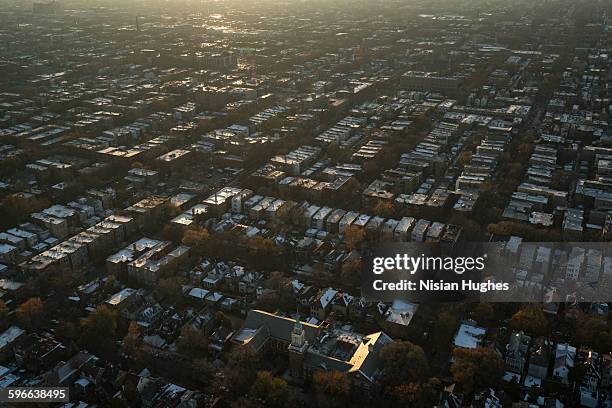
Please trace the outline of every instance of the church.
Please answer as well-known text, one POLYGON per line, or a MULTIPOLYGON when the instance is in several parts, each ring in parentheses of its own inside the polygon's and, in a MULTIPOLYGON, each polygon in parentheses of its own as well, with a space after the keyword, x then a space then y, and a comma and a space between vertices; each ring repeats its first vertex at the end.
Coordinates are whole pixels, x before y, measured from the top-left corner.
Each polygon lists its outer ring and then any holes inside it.
POLYGON ((301 382, 309 379, 315 370, 333 370, 342 372, 347 374, 355 386, 368 389, 375 385, 382 374, 383 362, 380 357, 380 352, 384 345, 394 341, 383 331, 364 336, 342 328, 331 328, 328 324, 315 325, 300 321, 299 318, 293 319, 259 310, 252 310, 248 313, 244 326, 232 339, 233 344, 240 347, 249 347, 260 353, 284 353, 288 356, 291 376, 294 381, 301 382))

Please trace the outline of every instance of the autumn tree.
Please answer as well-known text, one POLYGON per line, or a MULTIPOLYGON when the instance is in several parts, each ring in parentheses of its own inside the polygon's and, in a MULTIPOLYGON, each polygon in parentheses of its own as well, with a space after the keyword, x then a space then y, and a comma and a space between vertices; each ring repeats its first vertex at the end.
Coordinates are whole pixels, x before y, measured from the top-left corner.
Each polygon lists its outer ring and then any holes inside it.
POLYGON ((496 351, 490 348, 478 348, 474 349, 456 348, 453 353, 453 363, 451 366, 451 372, 455 381, 460 384, 465 394, 468 394, 479 388, 495 386, 499 379, 502 373, 504 365, 503 361, 496 351))
POLYGON ((208 256, 211 252, 211 247, 213 243, 213 239, 207 229, 203 228, 193 228, 185 231, 185 232, 181 241, 183 245, 189 246, 196 255, 201 256, 208 256))
POLYGON ((319 370, 314 372, 312 380, 312 386, 317 405, 322 408, 340 407, 346 405, 350 394, 350 384, 344 373, 336 371, 323 371, 319 370))
POLYGON ((165 301, 173 304, 180 303, 183 298, 183 286, 186 282, 185 278, 179 277, 168 277, 170 278, 161 279, 158 283, 154 291, 154 295, 158 301, 164 300, 165 301))
POLYGON ((42 322, 43 312, 44 308, 41 299, 36 297, 29 299, 23 303, 17 308, 16 313, 17 318, 20 324, 30 329, 33 329, 39 326, 42 322))
POLYGON ((140 328, 136 322, 132 321, 128 327, 128 331, 126 335, 123 340, 122 344, 123 352, 128 355, 133 355, 140 346, 140 343, 142 332, 140 328))
POLYGON ((266 293, 258 299, 258 306, 264 310, 268 310, 273 311, 279 309, 279 308, 286 311, 294 311, 296 302, 293 292, 290 278, 285 277, 283 273, 279 271, 270 272, 270 276, 266 281, 264 287, 271 290, 270 292, 266 293))
POLYGON ((421 386, 421 397, 425 408, 426 407, 432 407, 436 405, 439 401, 440 394, 443 388, 442 382, 437 378, 433 377, 424 382, 421 386))
POLYGON ((438 379, 433 377, 423 382, 413 382, 387 387, 385 394, 387 398, 381 406, 395 406, 417 408, 427 408, 436 406, 439 401, 440 393, 443 389, 442 382, 438 379))
POLYGON ((377 216, 384 218, 390 218, 394 216, 395 210, 392 203, 388 201, 381 200, 376 203, 372 209, 372 213, 377 216))
POLYGON ((0 214, 0 224, 7 227, 12 226, 27 219, 31 213, 39 211, 49 206, 51 203, 49 199, 45 197, 34 197, 20 193, 16 193, 5 197, 2 201, 2 211, 0 214))
POLYGON ((447 311, 442 311, 435 322, 432 330, 434 346, 439 350, 443 349, 447 350, 448 345, 457 329, 458 325, 458 319, 454 315, 447 311))
POLYGON ((447 223, 457 225, 461 227, 461 236, 467 240, 472 241, 477 241, 482 238, 482 231, 480 225, 476 221, 471 218, 458 214, 453 214, 449 219, 447 223))
POLYGON ((118 317, 115 311, 104 305, 97 307, 88 317, 81 322, 81 340, 84 346, 92 350, 98 351, 110 351, 114 348, 114 344, 117 328, 117 321, 118 317))
POLYGON ((388 394, 396 405, 399 406, 415 408, 423 408, 422 393, 421 387, 419 383, 411 382, 412 383, 400 384, 392 387, 388 390, 388 394))
POLYGON ((386 384, 391 386, 416 382, 423 377, 424 374, 428 372, 429 368, 428 361, 422 348, 408 341, 394 341, 385 345, 380 352, 380 357, 383 362, 384 366, 383 376, 386 384))
POLYGON ((477 303, 474 308, 473 313, 474 318, 480 325, 484 326, 488 326, 494 320, 495 314, 495 310, 493 306, 489 303, 477 303))
POLYGON ((378 164, 374 161, 367 161, 363 166, 363 172, 366 179, 371 179, 379 175, 380 173, 380 168, 378 164))
POLYGON ((342 266, 341 280, 345 285, 354 286, 358 286, 361 280, 362 264, 361 258, 356 258, 354 259, 350 259, 345 261, 342 266))
POLYGON ((540 336, 546 334, 548 331, 548 323, 545 314, 540 306, 530 305, 521 309, 513 315, 510 322, 510 326, 513 330, 520 331, 536 336, 540 336))
POLYGON ((217 311, 215 315, 215 317, 217 324, 221 326, 226 328, 230 328, 232 327, 232 323, 230 319, 226 314, 221 311, 217 311))
POLYGON ((284 276, 283 272, 279 271, 272 271, 269 276, 265 283, 265 287, 274 290, 279 290, 287 285, 290 280, 284 276))
POLYGON ((282 269, 282 254, 280 250, 272 239, 266 238, 261 236, 257 236, 250 239, 249 244, 250 248, 247 255, 248 262, 251 267, 258 270, 267 270, 282 269))
POLYGON ((465 151, 461 153, 458 158, 458 162, 462 167, 469 163, 471 161, 472 157, 472 153, 469 151, 465 151))
POLYGON ((5 302, 0 299, 0 330, 2 330, 8 321, 9 310, 5 303, 5 302))
POLYGON ((109 275, 106 279, 106 280, 102 286, 102 290, 107 294, 112 294, 116 292, 120 287, 121 286, 117 278, 113 275, 109 275))
POLYGON ((361 228, 352 225, 346 227, 344 233, 344 240, 350 252, 351 251, 359 247, 359 246, 363 241, 365 237, 365 231, 361 228))
POLYGON ((164 226, 162 230, 161 235, 164 240, 171 241, 176 243, 181 242, 184 235, 182 228, 176 225, 171 225, 169 224, 164 226))
POLYGON ((577 317, 575 324, 575 336, 577 343, 582 344, 593 345, 594 340, 600 336, 604 336, 607 328, 606 322, 601 317, 580 312, 577 317))
POLYGON ((280 378, 274 376, 268 371, 259 371, 253 384, 250 390, 250 394, 255 398, 264 402, 267 407, 283 407, 289 403, 291 398, 290 391, 286 381, 280 378))
POLYGON ((208 354, 208 347, 209 343, 208 336, 202 331, 189 326, 184 327, 177 342, 177 346, 180 353, 191 358, 200 358, 208 354))
POLYGON ((261 363, 259 355, 256 351, 248 347, 240 347, 232 350, 228 356, 227 362, 224 368, 222 383, 223 387, 231 394, 235 396, 242 395, 248 392, 256 378, 259 367, 261 363))

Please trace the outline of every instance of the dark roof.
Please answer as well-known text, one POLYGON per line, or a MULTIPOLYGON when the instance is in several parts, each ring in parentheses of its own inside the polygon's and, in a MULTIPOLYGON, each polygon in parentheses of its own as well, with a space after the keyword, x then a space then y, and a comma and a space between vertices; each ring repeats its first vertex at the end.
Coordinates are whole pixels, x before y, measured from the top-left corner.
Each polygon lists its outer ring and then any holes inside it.
MULTIPOLYGON (((249 331, 258 331, 250 338, 261 341, 262 333, 257 329, 265 328, 268 336, 274 339, 290 343, 291 339, 291 333, 295 320, 287 317, 275 315, 261 310, 251 310, 248 313, 243 329, 238 333, 236 337, 244 336, 249 331)), ((307 341, 312 344, 319 334, 320 326, 313 325, 305 322, 301 322, 303 328, 305 332, 305 336, 307 341)))

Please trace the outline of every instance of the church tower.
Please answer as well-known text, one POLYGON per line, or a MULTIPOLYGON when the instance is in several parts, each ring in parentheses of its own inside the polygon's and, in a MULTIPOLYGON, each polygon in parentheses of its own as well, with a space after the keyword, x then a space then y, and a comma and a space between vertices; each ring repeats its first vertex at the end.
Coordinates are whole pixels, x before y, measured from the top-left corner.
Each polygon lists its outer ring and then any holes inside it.
POLYGON ((299 314, 298 314, 291 333, 291 342, 288 347, 290 368, 291 377, 296 380, 301 380, 303 377, 303 366, 306 350, 308 346, 308 343, 305 338, 305 331, 299 319, 299 314))

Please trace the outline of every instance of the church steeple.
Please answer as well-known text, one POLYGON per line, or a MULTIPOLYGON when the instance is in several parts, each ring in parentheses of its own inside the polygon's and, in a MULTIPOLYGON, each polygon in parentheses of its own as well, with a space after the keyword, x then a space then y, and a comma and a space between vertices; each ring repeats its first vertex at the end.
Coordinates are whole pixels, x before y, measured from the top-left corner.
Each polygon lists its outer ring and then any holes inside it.
POLYGON ((294 323, 291 335, 291 346, 297 349, 301 349, 306 343, 305 337, 305 333, 301 323, 299 313, 296 316, 295 324, 294 323))
POLYGON ((291 342, 288 347, 290 367, 290 372, 293 379, 297 381, 301 381, 303 377, 303 369, 305 354, 308 347, 308 343, 305 337, 305 331, 300 319, 299 313, 297 313, 296 318, 291 331, 291 342))

